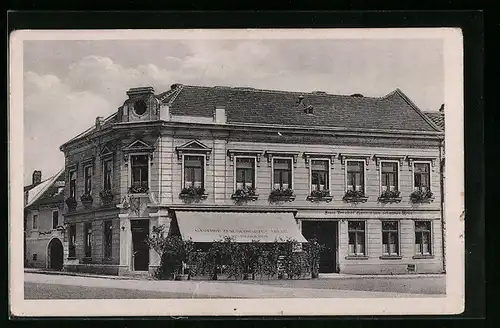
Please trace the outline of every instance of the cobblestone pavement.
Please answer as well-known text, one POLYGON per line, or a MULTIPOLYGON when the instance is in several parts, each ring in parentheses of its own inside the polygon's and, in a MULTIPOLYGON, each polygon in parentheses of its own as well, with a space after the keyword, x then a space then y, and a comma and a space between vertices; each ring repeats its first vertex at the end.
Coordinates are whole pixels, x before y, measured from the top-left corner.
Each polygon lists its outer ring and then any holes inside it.
POLYGON ((308 286, 312 281, 301 281, 302 286, 274 286, 254 283, 230 282, 186 281, 164 281, 124 280, 41 274, 25 273, 25 299, 41 299, 122 298, 261 298, 321 298, 354 297, 358 298, 377 297, 439 297, 445 295, 429 294, 419 294, 378 291, 345 290, 329 288, 322 288, 317 285, 308 286))

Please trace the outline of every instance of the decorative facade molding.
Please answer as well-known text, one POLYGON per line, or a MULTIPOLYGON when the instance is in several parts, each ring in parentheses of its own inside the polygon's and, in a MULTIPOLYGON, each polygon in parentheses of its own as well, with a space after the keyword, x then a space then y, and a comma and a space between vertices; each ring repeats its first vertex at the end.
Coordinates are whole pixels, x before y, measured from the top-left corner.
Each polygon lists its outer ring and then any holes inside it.
POLYGON ((128 146, 122 149, 124 159, 127 164, 129 157, 130 153, 138 152, 147 153, 149 154, 151 161, 153 158, 153 152, 155 148, 152 146, 140 140, 136 140, 133 142, 128 146))
POLYGON ((246 150, 230 149, 227 152, 232 166, 234 163, 234 157, 237 156, 252 156, 256 158, 256 165, 260 167, 260 163, 261 157, 263 152, 259 150, 246 150))
POLYGON ((299 153, 300 152, 288 151, 268 150, 266 150, 264 154, 267 158, 269 168, 270 167, 271 167, 273 157, 292 157, 294 166, 296 166, 297 161, 299 153))
POLYGON ((212 152, 212 148, 208 147, 199 141, 195 139, 192 140, 182 145, 175 148, 178 158, 179 161, 182 161, 182 158, 183 154, 198 154, 203 153, 206 157, 206 165, 209 165, 209 161, 211 152, 212 152))
POLYGON ((385 160, 394 161, 398 161, 399 163, 399 171, 402 168, 406 155, 383 155, 375 154, 374 156, 373 154, 373 159, 375 162, 377 171, 378 170, 380 170, 380 165, 381 161, 385 160))
POLYGON ((341 160, 341 164, 344 165, 346 160, 361 160, 365 161, 366 167, 370 166, 369 165, 370 160, 373 156, 371 155, 355 153, 343 153, 339 154, 339 159, 341 160))
POLYGON ((413 163, 418 161, 429 162, 431 163, 431 170, 434 171, 435 166, 436 162, 438 159, 437 157, 423 156, 406 155, 405 159, 408 163, 408 168, 409 166, 410 171, 413 171, 413 163))
POLYGON ((90 165, 94 166, 95 161, 95 157, 93 155, 92 157, 86 158, 81 161, 82 168, 83 167, 90 165))
POLYGON ((330 164, 333 166, 336 155, 335 153, 330 153, 312 152, 304 152, 303 154, 305 161, 306 167, 308 167, 312 158, 321 158, 328 159, 330 160, 330 164))
POLYGON ((113 152, 111 151, 107 145, 104 145, 98 155, 101 158, 106 158, 111 157, 113 156, 113 152))

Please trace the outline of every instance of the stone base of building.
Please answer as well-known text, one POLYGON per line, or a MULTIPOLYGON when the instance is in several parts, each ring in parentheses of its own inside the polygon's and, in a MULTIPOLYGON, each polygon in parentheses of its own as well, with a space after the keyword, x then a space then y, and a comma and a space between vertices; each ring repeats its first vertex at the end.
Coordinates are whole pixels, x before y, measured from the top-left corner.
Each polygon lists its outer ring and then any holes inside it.
POLYGON ((110 275, 119 275, 119 266, 110 264, 64 264, 64 270, 68 272, 89 273, 93 274, 110 275))

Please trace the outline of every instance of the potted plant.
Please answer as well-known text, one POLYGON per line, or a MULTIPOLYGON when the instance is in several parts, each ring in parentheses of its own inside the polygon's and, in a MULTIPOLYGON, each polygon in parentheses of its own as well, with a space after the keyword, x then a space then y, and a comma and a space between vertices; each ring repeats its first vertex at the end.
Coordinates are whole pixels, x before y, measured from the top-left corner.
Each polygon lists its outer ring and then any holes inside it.
POLYGON ((242 201, 251 200, 255 200, 259 197, 255 194, 255 188, 253 187, 244 186, 243 188, 239 189, 236 190, 231 197, 236 200, 242 201))
POLYGON ((347 190, 343 198, 344 201, 347 202, 351 202, 355 203, 360 202, 365 202, 367 201, 367 197, 365 196, 364 191, 360 190, 347 190))
POLYGON ((91 206, 93 202, 93 200, 92 196, 88 193, 87 193, 85 194, 84 194, 80 197, 81 201, 84 205, 87 208, 91 206))
POLYGON ((278 188, 271 191, 269 198, 270 201, 293 201, 295 198, 294 192, 293 190, 288 188, 286 189, 282 188, 278 188))
POLYGON ((189 186, 191 187, 186 187, 182 189, 180 194, 179 197, 182 198, 189 198, 202 199, 206 198, 205 190, 203 187, 199 187, 189 186))
POLYGON ((76 199, 73 197, 68 197, 65 201, 66 205, 67 205, 69 210, 72 211, 74 211, 76 209, 77 203, 76 199))
POLYGON ((385 203, 400 202, 402 198, 400 196, 400 191, 396 190, 384 190, 381 194, 378 199, 379 202, 385 203))
POLYGON ((410 195, 410 200, 414 203, 426 203, 430 202, 434 199, 433 194, 430 190, 425 190, 420 189, 413 191, 410 195))
POLYGON ((129 192, 132 193, 147 193, 149 189, 148 187, 139 185, 134 185, 129 188, 129 192))
POLYGON ((325 190, 312 190, 310 194, 307 198, 307 200, 312 201, 323 201, 330 202, 333 198, 334 197, 330 196, 330 191, 327 189, 323 189, 325 190))
POLYGON ((99 195, 103 203, 109 203, 111 202, 113 198, 113 194, 111 190, 109 189, 104 189, 99 192, 99 195))

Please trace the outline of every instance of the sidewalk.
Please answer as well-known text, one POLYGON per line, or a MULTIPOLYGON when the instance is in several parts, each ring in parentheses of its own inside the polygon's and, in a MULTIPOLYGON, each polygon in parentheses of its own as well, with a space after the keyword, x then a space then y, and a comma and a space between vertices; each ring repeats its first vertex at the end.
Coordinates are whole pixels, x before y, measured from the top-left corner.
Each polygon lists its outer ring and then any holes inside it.
MULTIPOLYGON (((380 279, 384 278, 399 279, 406 279, 429 278, 435 278, 444 277, 446 274, 411 274, 389 275, 356 275, 352 274, 330 273, 319 274, 320 279, 380 279)), ((25 268, 24 271, 26 273, 31 273, 51 275, 61 275, 85 277, 101 278, 105 279, 126 280, 150 280, 152 279, 147 279, 143 276, 124 276, 102 275, 87 273, 74 272, 56 271, 44 269, 32 268, 25 268)))

